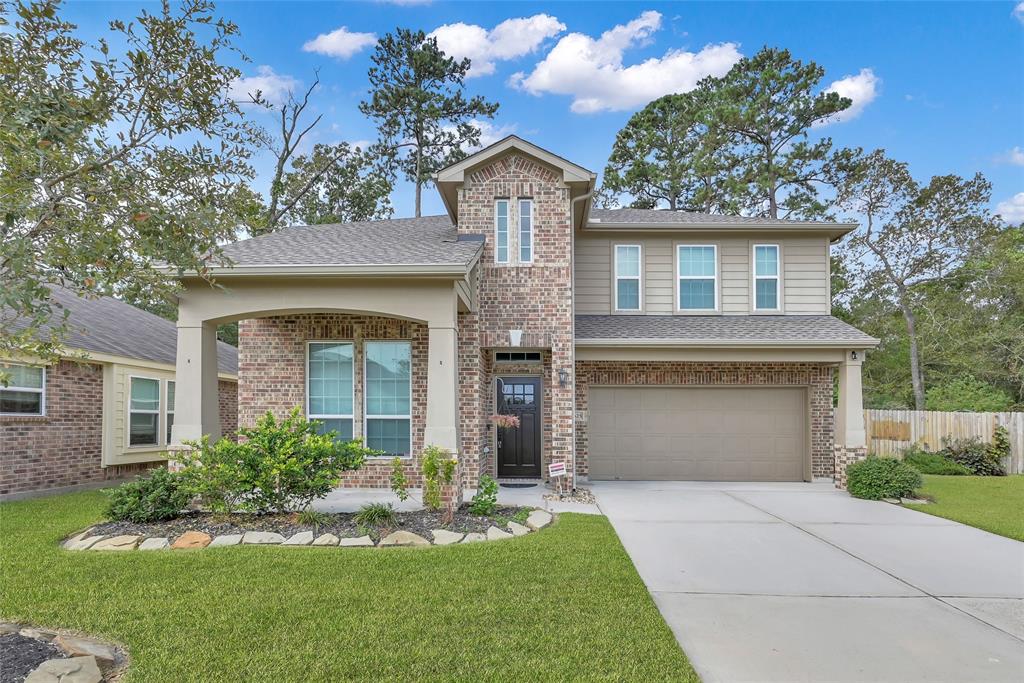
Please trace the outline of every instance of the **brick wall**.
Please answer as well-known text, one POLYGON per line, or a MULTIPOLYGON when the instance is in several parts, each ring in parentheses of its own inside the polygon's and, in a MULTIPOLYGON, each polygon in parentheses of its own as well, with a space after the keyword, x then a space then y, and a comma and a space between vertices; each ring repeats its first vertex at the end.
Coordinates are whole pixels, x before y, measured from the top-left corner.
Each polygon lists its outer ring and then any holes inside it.
POLYGON ((46 415, 33 417, 0 416, 0 495, 64 487, 100 481, 105 478, 102 462, 103 369, 100 364, 63 361, 46 368, 46 415))
POLYGON ((238 382, 223 380, 218 380, 219 416, 222 436, 234 438, 238 425, 238 382))
MULTIPOLYGON (((392 318, 323 313, 242 320, 239 325, 238 422, 243 425, 251 425, 268 410, 280 418, 296 406, 305 408, 306 342, 313 340, 354 341, 355 433, 360 435, 363 415, 363 342, 367 340, 410 340, 412 344, 412 401, 411 440, 414 457, 407 461, 406 472, 413 486, 419 486, 418 457, 424 446, 428 336, 426 325, 392 318)), ((343 486, 389 487, 391 458, 370 460, 360 471, 347 473, 343 486)))
MULTIPOLYGON (((585 413, 588 409, 588 390, 590 385, 694 385, 698 386, 729 385, 741 386, 749 385, 805 386, 809 387, 812 477, 832 477, 835 465, 833 409, 832 405, 833 367, 829 365, 808 363, 746 363, 580 361, 576 362, 576 409, 585 413)), ((576 427, 577 472, 579 476, 587 476, 587 426, 582 420, 576 427)))

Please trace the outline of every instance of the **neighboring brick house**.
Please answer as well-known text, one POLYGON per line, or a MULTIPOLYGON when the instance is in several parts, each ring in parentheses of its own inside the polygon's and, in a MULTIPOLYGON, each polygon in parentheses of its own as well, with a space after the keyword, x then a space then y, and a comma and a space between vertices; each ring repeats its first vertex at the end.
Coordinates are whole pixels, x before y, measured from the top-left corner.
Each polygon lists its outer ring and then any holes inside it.
MULTIPOLYGON (((163 461, 176 409, 175 360, 176 324, 111 298, 83 299, 64 289, 53 289, 53 298, 58 310, 70 311, 66 357, 51 366, 32 363, 30 359, 0 360, 0 366, 10 376, 7 387, 0 385, 0 500, 51 490, 62 490, 94 484, 145 470, 163 461)), ((237 422, 237 356, 235 348, 219 342, 218 402, 220 421, 226 433, 234 432, 237 422)))
POLYGON ((830 477, 843 484, 845 464, 865 454, 859 368, 865 351, 879 342, 830 315, 829 249, 855 225, 736 217, 655 210, 590 208, 596 174, 512 135, 439 172, 434 179, 448 214, 420 218, 292 227, 226 247, 233 266, 213 269, 218 289, 195 277, 184 277, 179 313, 178 384, 191 398, 175 423, 174 441, 216 433, 213 337, 217 323, 240 320, 239 419, 246 424, 267 409, 280 414, 296 405, 329 428, 391 454, 347 478, 348 485, 385 486, 393 455, 404 457, 411 478, 418 477, 418 457, 424 445, 437 444, 457 454, 463 484, 475 488, 480 476, 549 479, 549 465, 564 465, 568 483, 590 479, 682 479, 800 481, 830 477), (519 415, 520 428, 497 430, 489 420, 494 412, 519 415), (833 410, 833 382, 838 379, 839 405, 833 410))

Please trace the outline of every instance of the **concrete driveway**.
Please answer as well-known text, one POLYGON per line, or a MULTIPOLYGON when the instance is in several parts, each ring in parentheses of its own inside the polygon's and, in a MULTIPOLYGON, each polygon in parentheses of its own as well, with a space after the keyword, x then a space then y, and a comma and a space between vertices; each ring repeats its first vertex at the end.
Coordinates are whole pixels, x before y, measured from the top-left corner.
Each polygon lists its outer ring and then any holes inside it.
POLYGON ((689 482, 599 482, 592 484, 600 508, 608 516, 661 611, 705 683, 716 681, 1024 681, 1024 544, 892 504, 856 500, 826 484, 732 484, 689 482))

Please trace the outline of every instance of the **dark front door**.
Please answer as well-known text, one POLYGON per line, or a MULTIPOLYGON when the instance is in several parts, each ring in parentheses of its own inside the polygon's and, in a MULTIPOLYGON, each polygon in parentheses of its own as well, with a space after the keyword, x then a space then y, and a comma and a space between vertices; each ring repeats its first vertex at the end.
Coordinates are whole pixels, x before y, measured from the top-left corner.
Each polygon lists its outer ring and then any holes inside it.
POLYGON ((505 477, 539 477, 541 473, 541 382, 539 378, 514 377, 506 377, 498 379, 496 403, 498 413, 518 416, 521 424, 518 428, 497 428, 497 449, 498 475, 505 477))

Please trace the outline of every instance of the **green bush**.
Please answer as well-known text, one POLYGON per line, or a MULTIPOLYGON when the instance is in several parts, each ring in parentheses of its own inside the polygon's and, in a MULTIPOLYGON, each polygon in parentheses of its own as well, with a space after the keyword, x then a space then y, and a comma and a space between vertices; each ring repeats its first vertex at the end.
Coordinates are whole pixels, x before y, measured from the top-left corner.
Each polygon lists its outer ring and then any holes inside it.
POLYGON ((122 484, 109 492, 109 501, 106 515, 112 520, 142 523, 161 521, 177 517, 190 502, 192 495, 184 483, 182 477, 163 468, 157 468, 144 478, 122 484))
POLYGON ((872 456, 847 466, 847 489, 853 497, 873 500, 908 497, 918 488, 923 485, 923 479, 917 470, 897 459, 872 456))
POLYGON ((929 389, 926 394, 926 410, 940 411, 999 412, 1010 410, 1013 404, 1013 398, 1003 390, 970 376, 964 376, 929 389))
POLYGON ((473 497, 470 504, 470 512, 475 515, 486 516, 493 514, 497 507, 497 500, 499 487, 496 481, 488 475, 481 475, 477 491, 473 497))
POLYGON ((424 483, 423 487, 422 500, 425 507, 432 510, 439 510, 441 506, 441 486, 452 483, 457 460, 448 456, 448 451, 438 446, 429 445, 424 449, 421 461, 421 466, 424 483))
POLYGON ((409 499, 408 487, 409 489, 409 482, 405 472, 403 459, 399 457, 395 457, 392 461, 392 470, 390 476, 390 485, 392 490, 401 502, 409 499))
POLYGON ((1000 464, 1001 470, 1002 460, 1009 457, 1011 453, 1011 447, 1009 439, 1009 433, 1006 427, 1002 425, 997 425, 994 430, 993 440, 987 447, 990 459, 1000 464))
POLYGON ((912 446, 903 452, 903 461, 923 474, 946 475, 970 475, 971 471, 963 465, 953 461, 938 453, 931 453, 912 446))
POLYGON ((1005 472, 1001 463, 989 446, 976 437, 962 439, 946 440, 943 448, 940 452, 944 457, 965 467, 974 475, 983 476, 1004 476, 1005 472))
POLYGON ((246 511, 257 513, 305 510, 313 500, 324 497, 338 483, 343 472, 358 469, 367 456, 377 453, 363 447, 361 441, 338 442, 336 432, 317 434, 319 423, 307 420, 296 407, 280 422, 269 412, 258 420, 255 427, 243 427, 238 430, 240 442, 222 438, 211 445, 207 437, 189 444, 194 449, 182 457, 185 467, 183 473, 191 490, 198 495, 205 506, 216 512, 246 511))
POLYGON ((379 503, 370 503, 362 506, 353 518, 359 527, 366 528, 392 528, 397 524, 397 520, 393 506, 391 504, 379 503))

